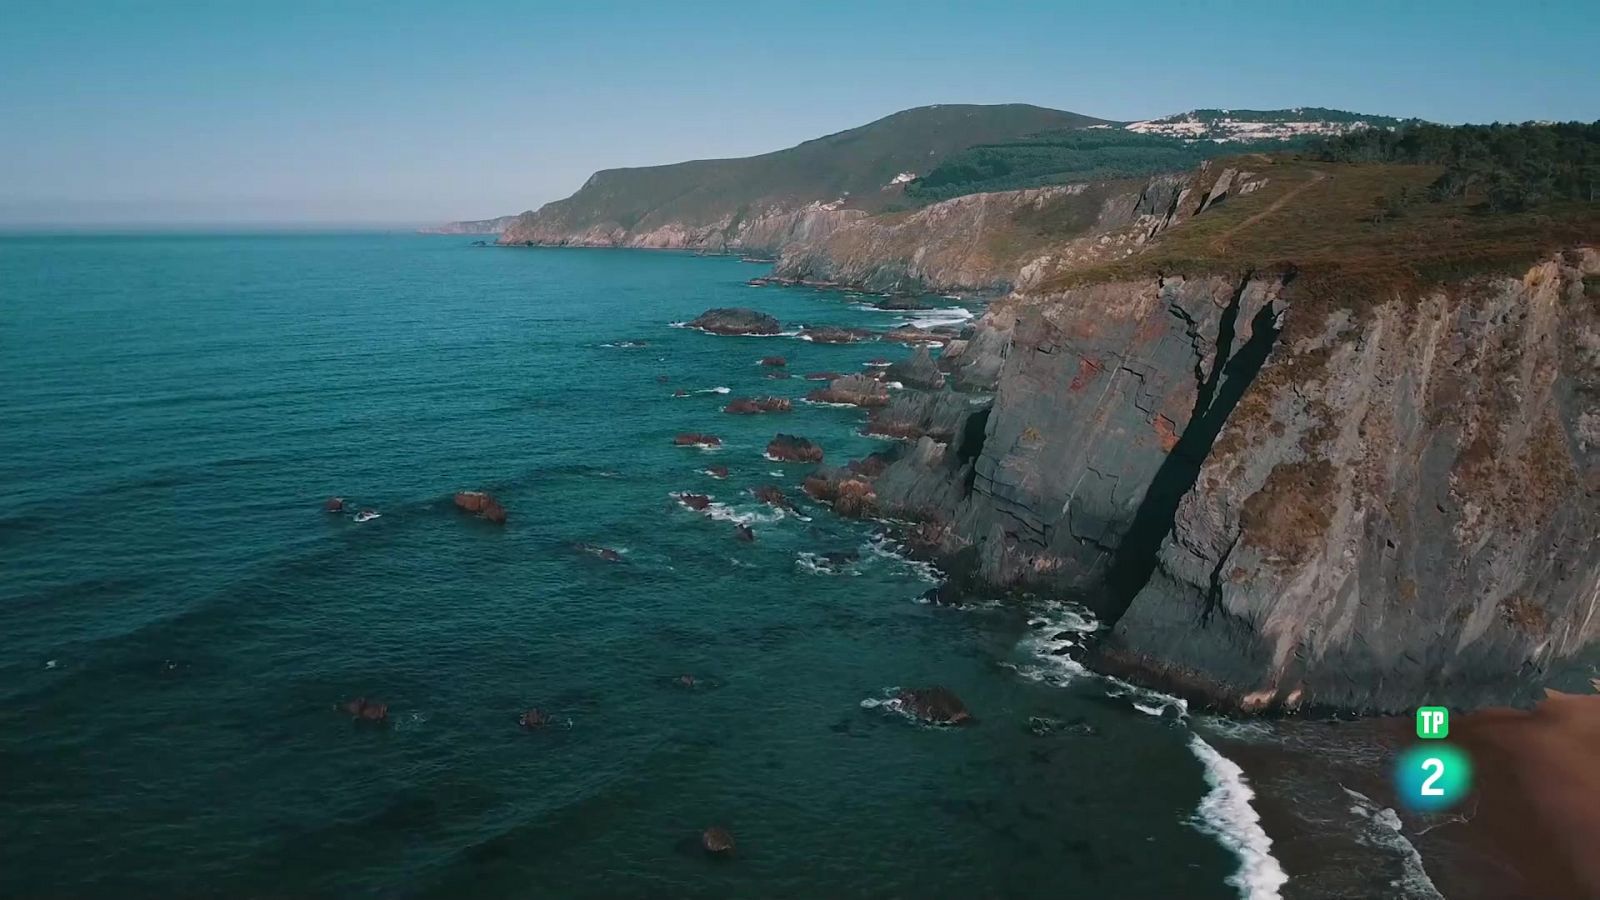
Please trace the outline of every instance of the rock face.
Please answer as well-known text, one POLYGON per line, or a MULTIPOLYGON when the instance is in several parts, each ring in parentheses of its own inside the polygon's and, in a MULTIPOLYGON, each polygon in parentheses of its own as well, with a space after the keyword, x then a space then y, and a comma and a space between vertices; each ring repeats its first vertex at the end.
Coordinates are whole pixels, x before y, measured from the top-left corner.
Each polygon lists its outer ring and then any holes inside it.
POLYGON ((506 510, 492 495, 481 491, 463 491, 455 494, 453 500, 456 507, 495 524, 504 524, 507 518, 506 510))
POLYGON ((781 326, 779 320, 767 314, 749 308, 712 308, 689 322, 688 326, 710 333, 724 335, 771 335, 779 333, 781 326))
POLYGON ((779 433, 767 446, 765 455, 776 461, 816 463, 823 461, 823 448, 804 437, 779 433))
POLYGON ((918 347, 912 357, 891 364, 887 370, 887 378, 906 386, 929 390, 937 390, 943 386, 945 379, 944 375, 932 358, 926 345, 918 347))
POLYGON ((834 380, 826 387, 813 390, 806 395, 807 401, 851 405, 870 408, 885 406, 890 402, 888 388, 879 380, 863 375, 849 375, 834 380))
POLYGON ((1593 286, 1600 254, 1588 251, 1551 258, 1522 275, 1391 300, 1364 311, 1309 309, 1249 387, 1177 511, 1173 531, 1161 544, 1155 571, 1117 625, 1107 658, 1250 708, 1312 704, 1403 710, 1424 696, 1458 707, 1531 698, 1539 677, 1600 636, 1600 303, 1593 286))
POLYGON ((1066 591, 1090 599, 1113 629, 1096 650, 1096 664, 1237 709, 1314 705, 1400 711, 1424 698, 1459 707, 1520 699, 1600 634, 1600 305, 1596 301, 1600 254, 1586 250, 1550 258, 1521 275, 1363 298, 1308 290, 1282 274, 1156 278, 1089 285, 1000 302, 937 363, 947 382, 939 391, 906 390, 874 415, 887 430, 922 431, 871 483, 880 514, 919 522, 910 539, 980 585, 1066 591))
POLYGON ((929 724, 942 725, 959 725, 970 721, 972 717, 963 703, 952 691, 941 686, 927 688, 902 690, 896 696, 904 711, 929 724))

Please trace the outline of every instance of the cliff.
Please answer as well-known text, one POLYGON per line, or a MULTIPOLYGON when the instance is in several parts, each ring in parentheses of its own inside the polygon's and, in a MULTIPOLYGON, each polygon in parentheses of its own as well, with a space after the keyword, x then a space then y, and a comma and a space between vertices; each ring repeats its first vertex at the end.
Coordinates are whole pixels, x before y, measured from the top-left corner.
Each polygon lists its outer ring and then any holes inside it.
MULTIPOLYGON (((1171 204, 1133 204, 1136 215, 1091 221, 1087 254, 1054 242, 938 361, 946 379, 898 392, 868 427, 905 442, 839 479, 867 480, 877 513, 913 523, 908 539, 951 575, 945 593, 1027 591, 1072 596, 1091 605, 1107 625, 1092 651, 1096 666, 1236 710, 1317 707, 1397 711, 1424 701, 1467 707, 1532 699, 1538 686, 1578 665, 1600 633, 1600 257, 1593 248, 1600 226, 1593 204, 1556 204, 1539 211, 1493 215, 1472 198, 1429 200, 1392 217, 1371 212, 1374 193, 1411 194, 1439 178, 1440 167, 1324 164, 1254 157, 1206 167, 1156 193, 1171 204)), ((891 222, 856 222, 827 237, 807 274, 849 278, 916 277, 943 240, 929 231, 957 231, 984 239, 983 220, 928 208, 920 259, 899 249, 891 222), (875 237, 854 257, 844 236, 869 229, 875 237)))
POLYGON ((681 248, 775 252, 786 234, 817 211, 856 210, 856 215, 878 211, 901 196, 904 181, 937 165, 944 157, 974 145, 1013 138, 1047 129, 1076 128, 1103 122, 1091 117, 1022 104, 984 106, 954 104, 909 109, 868 124, 771 153, 737 159, 699 160, 662 166, 597 171, 573 196, 522 215, 506 230, 501 243, 681 248))
POLYGON ((417 233, 428 234, 455 235, 483 235, 503 233, 518 216, 509 215, 483 220, 451 222, 419 229, 417 233))

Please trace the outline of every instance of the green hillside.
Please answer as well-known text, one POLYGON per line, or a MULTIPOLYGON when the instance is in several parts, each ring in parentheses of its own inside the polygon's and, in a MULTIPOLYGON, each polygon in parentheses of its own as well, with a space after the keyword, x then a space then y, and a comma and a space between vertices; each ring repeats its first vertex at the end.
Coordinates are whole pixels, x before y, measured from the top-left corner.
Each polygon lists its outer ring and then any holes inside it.
POLYGON ((746 158, 692 161, 670 165, 599 171, 574 195, 522 216, 524 225, 573 233, 596 225, 642 230, 674 223, 694 226, 713 222, 726 215, 745 215, 775 204, 791 205, 849 197, 852 205, 877 210, 883 197, 900 193, 883 189, 900 173, 926 174, 948 156, 973 145, 1003 141, 1043 131, 1084 127, 1104 122, 1087 116, 1022 104, 1001 105, 938 105, 907 110, 854 129, 811 140, 784 150, 746 158))

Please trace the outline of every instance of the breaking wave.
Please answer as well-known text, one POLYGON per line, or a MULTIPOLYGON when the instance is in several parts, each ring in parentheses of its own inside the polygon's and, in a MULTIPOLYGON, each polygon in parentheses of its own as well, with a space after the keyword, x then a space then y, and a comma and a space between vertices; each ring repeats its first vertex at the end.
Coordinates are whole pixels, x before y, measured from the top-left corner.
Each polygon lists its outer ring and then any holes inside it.
POLYGON ((1205 778, 1211 789, 1202 799, 1191 821, 1198 830, 1213 837, 1237 856, 1240 862, 1239 869, 1227 878, 1227 883, 1237 888, 1243 900, 1277 900, 1288 876, 1270 850, 1272 842, 1260 824, 1259 817, 1250 803, 1254 796, 1241 768, 1196 735, 1191 735, 1189 745, 1191 751, 1204 766, 1205 778))

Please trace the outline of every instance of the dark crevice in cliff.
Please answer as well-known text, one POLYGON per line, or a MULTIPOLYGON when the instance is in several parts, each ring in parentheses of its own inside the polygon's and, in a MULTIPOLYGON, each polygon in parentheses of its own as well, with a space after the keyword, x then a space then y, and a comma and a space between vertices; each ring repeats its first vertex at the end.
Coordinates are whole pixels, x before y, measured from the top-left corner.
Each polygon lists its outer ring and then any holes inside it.
POLYGON ((968 415, 959 430, 959 439, 955 446, 958 469, 965 466, 964 491, 970 494, 976 478, 976 461, 980 455, 987 436, 987 428, 992 406, 968 415))
POLYGON ((1208 377, 1201 383, 1191 421, 1156 473, 1123 538, 1106 582, 1116 618, 1148 581, 1156 565, 1160 545, 1172 529, 1177 508, 1183 496, 1195 486, 1202 465, 1227 420, 1268 357, 1278 335, 1274 303, 1267 302, 1251 321, 1251 335, 1236 352, 1232 349, 1247 274, 1219 323, 1216 360, 1208 377))

